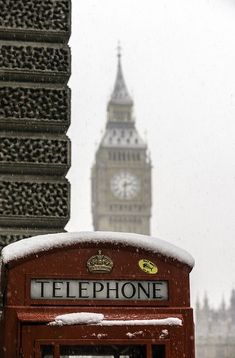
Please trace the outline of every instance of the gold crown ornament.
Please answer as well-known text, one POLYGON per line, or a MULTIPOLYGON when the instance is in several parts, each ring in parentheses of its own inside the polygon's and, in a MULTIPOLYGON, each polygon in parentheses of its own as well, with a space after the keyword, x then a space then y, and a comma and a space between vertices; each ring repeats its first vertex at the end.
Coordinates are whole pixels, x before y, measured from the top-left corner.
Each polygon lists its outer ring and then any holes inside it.
POLYGON ((91 257, 87 262, 87 267, 90 273, 108 273, 112 271, 113 266, 113 262, 109 257, 102 254, 101 250, 99 250, 97 255, 91 257))

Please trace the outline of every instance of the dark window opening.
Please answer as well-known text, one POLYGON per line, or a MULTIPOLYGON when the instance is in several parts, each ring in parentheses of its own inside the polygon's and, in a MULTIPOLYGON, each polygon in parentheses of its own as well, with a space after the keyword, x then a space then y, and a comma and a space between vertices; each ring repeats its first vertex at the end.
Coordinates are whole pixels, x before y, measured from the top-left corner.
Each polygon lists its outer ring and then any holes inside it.
POLYGON ((54 347, 52 346, 41 346, 41 357, 44 358, 53 358, 54 354, 54 347))
POLYGON ((166 345, 153 345, 152 347, 152 351, 153 353, 152 358, 164 358, 166 357, 165 346, 166 345))
POLYGON ((85 346, 60 346, 60 357, 62 358, 65 356, 80 358, 88 356, 96 358, 104 358, 102 357, 111 358, 146 358, 146 347, 142 345, 127 345, 129 346, 118 345, 100 346, 89 345, 85 346))

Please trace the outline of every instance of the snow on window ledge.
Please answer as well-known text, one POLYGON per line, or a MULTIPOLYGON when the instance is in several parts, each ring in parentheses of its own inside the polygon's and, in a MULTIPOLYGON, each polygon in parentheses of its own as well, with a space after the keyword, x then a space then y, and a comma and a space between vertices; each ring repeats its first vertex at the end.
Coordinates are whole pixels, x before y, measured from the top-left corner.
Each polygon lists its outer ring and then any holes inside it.
POLYGON ((93 313, 88 313, 82 312, 80 313, 73 313, 61 315, 55 317, 54 321, 48 323, 49 326, 61 326, 68 325, 91 324, 97 324, 103 326, 134 326, 138 325, 143 326, 149 325, 166 326, 182 326, 183 324, 181 319, 174 317, 170 317, 162 319, 151 319, 145 320, 141 319, 131 320, 105 320, 103 314, 93 313))
POLYGON ((104 319, 104 314, 80 312, 82 313, 72 313, 56 316, 54 321, 48 323, 49 326, 61 326, 66 325, 85 324, 96 324, 100 322, 104 319))

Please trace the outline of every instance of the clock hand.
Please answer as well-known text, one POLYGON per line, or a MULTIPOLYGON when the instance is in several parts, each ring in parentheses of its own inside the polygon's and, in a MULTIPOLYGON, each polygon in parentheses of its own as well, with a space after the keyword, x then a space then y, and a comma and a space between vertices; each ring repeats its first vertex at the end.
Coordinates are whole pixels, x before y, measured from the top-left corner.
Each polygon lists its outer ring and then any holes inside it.
POLYGON ((127 194, 127 190, 128 182, 124 181, 123 184, 123 197, 126 198, 127 194))

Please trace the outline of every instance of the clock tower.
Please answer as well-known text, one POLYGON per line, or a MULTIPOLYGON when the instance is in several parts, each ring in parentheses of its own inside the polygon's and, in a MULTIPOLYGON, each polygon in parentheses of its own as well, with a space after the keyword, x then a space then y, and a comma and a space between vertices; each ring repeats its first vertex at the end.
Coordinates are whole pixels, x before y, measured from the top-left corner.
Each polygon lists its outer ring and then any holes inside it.
POLYGON ((133 101, 127 89, 123 74, 121 60, 121 54, 119 49, 118 54, 118 60, 117 73, 113 91, 107 106, 107 119, 105 132, 102 138, 95 157, 95 163, 92 168, 91 180, 92 182, 92 208, 93 224, 95 230, 132 232, 143 234, 150 234, 151 202, 151 164, 146 144, 140 136, 136 128, 133 113, 133 101))

